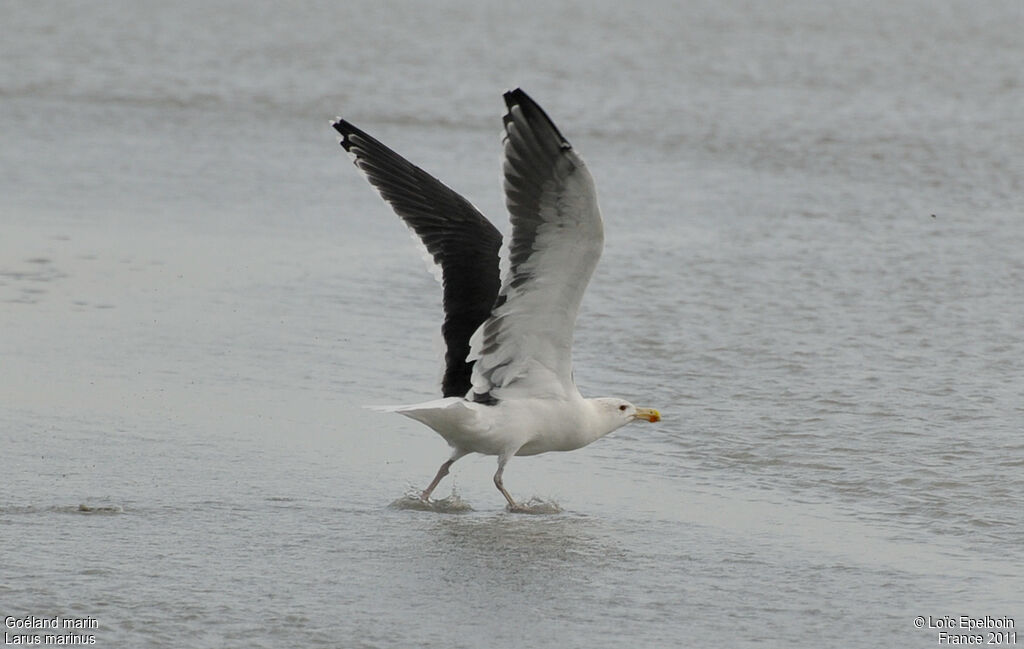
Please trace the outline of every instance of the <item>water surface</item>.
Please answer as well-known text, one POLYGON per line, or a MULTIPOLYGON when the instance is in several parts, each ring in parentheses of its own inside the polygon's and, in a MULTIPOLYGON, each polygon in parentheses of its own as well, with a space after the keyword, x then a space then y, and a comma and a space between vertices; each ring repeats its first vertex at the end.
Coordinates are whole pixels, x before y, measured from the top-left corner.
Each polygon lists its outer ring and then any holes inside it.
POLYGON ((346 9, 330 3, 112 3, 90 8, 43 2, 8 8, 0 51, 0 220, 0 467, 0 613, 16 617, 95 617, 97 646, 306 647, 934 646, 939 630, 914 628, 915 616, 1009 616, 1022 621, 1024 457, 1024 227, 1022 221, 1020 4, 899 1, 856 4, 808 2, 483 4, 377 2, 346 9), (337 148, 328 120, 340 112, 458 189, 505 229, 499 177, 501 90, 520 84, 546 108, 591 166, 606 218, 607 246, 580 315, 574 372, 584 394, 620 396, 663 411, 660 425, 628 427, 580 452, 515 459, 505 475, 514 496, 558 504, 561 514, 512 516, 492 484, 493 458, 463 458, 436 494, 466 505, 443 513, 388 507, 409 490, 426 484, 448 452, 440 438, 409 420, 362 410, 361 405, 421 401, 438 393, 439 292, 403 228, 337 148))

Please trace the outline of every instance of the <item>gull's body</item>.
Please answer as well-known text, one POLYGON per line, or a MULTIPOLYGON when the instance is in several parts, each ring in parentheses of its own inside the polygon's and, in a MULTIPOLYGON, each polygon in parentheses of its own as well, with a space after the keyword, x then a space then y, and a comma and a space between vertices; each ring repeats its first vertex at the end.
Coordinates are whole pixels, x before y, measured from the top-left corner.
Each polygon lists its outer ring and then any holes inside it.
POLYGON ((633 413, 619 417, 617 409, 618 401, 599 402, 578 396, 570 400, 554 399, 519 399, 505 400, 493 405, 486 405, 455 397, 388 409, 421 422, 437 431, 453 448, 499 457, 524 456, 554 451, 570 451, 583 447, 630 421, 633 413))
POLYGON ((446 319, 442 330, 447 347, 442 399, 386 409, 420 421, 438 432, 452 448, 452 453, 422 495, 425 501, 456 460, 472 452, 497 456, 499 467, 493 479, 513 510, 520 509, 502 485, 503 469, 512 456, 578 449, 637 419, 659 420, 658 412, 612 398, 585 399, 573 383, 571 353, 575 322, 582 297, 603 248, 603 226, 591 176, 580 158, 546 115, 521 89, 506 93, 504 180, 506 199, 513 227, 508 271, 499 286, 498 254, 502 235, 468 201, 343 119, 333 124, 342 136, 342 145, 386 201, 418 235, 441 270, 446 319))

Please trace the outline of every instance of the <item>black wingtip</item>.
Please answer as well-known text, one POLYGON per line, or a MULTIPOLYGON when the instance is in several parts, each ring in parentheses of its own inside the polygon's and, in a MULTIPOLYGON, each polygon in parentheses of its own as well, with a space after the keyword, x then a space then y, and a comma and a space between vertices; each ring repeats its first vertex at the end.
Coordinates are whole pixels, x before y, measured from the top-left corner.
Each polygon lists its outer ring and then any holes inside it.
POLYGON ((507 107, 511 108, 513 106, 525 100, 532 102, 528 95, 519 87, 505 91, 503 95, 507 107))
POLYGON ((525 110, 532 111, 536 111, 545 116, 550 121, 544 112, 536 102, 522 89, 518 87, 514 89, 506 91, 503 96, 506 104, 507 109, 511 110, 514 106, 519 106, 525 110))
POLYGON ((528 123, 535 123, 539 120, 547 124, 561 142, 562 148, 568 149, 572 148, 570 144, 547 114, 524 90, 517 88, 506 91, 503 96, 508 110, 503 120, 506 126, 511 119, 511 110, 515 107, 519 107, 528 123))
POLYGON ((354 133, 360 132, 352 124, 340 117, 336 117, 332 122, 332 126, 340 135, 339 144, 347 151, 349 151, 351 144, 350 136, 354 133))

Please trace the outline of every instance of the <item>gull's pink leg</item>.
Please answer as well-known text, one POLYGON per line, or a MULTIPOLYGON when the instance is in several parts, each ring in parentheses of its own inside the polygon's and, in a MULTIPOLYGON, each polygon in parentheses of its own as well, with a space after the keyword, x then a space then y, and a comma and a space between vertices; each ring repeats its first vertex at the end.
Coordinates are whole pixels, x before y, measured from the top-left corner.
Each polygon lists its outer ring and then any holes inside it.
POLYGON ((436 475, 428 487, 422 492, 420 497, 424 501, 428 501, 432 492, 440 482, 449 472, 450 466, 454 463, 455 459, 449 459, 441 465, 436 475))
POLYGON ((494 484, 506 499, 509 505, 509 510, 512 512, 522 512, 526 510, 516 503, 504 487, 502 477, 505 464, 507 459, 504 461, 499 460, 499 467, 494 476, 494 484))
POLYGON ((428 501, 431 494, 443 478, 447 475, 452 464, 467 453, 459 451, 453 454, 450 459, 443 463, 432 481, 426 489, 422 492, 420 497, 424 501, 428 501))

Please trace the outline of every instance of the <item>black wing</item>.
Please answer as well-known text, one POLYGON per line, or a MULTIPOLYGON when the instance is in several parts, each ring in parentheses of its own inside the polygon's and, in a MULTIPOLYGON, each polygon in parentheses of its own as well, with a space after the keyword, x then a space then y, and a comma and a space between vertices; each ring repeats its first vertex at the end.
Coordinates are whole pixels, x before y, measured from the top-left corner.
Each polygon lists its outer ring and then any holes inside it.
POLYGON ((403 220, 419 237, 442 270, 444 321, 442 332, 446 346, 446 367, 442 383, 442 396, 465 396, 470 389, 473 362, 467 362, 470 336, 489 316, 499 289, 499 251, 502 239, 500 232, 468 201, 438 180, 345 120, 339 119, 332 124, 342 137, 341 144, 352 157, 355 164, 403 220))

